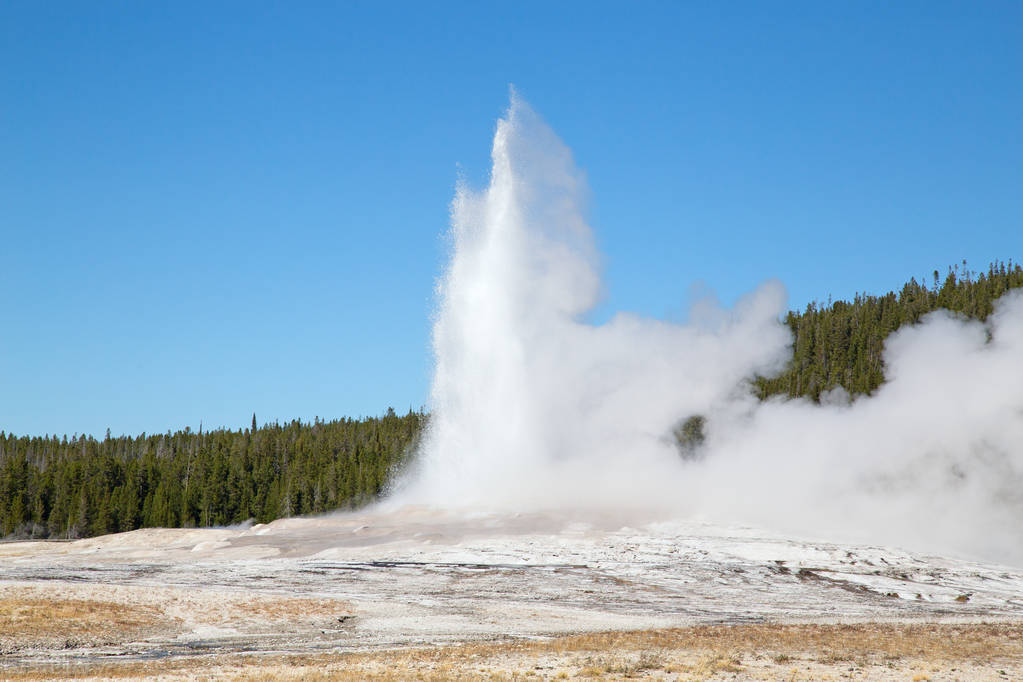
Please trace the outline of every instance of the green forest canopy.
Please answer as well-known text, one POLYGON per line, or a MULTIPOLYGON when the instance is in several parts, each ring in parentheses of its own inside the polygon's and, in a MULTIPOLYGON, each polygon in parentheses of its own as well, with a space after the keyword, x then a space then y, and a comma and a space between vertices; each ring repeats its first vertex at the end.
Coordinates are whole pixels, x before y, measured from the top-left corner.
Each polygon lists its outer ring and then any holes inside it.
MULTIPOLYGON (((357 507, 378 498, 398 470, 407 462, 427 420, 427 414, 411 410, 401 417, 389 409, 383 417, 257 425, 255 415, 250 428, 193 432, 189 429, 166 434, 96 438, 89 436, 19 437, 0 431, 0 538, 76 538, 148 527, 186 527, 236 524, 251 520, 266 522, 283 517, 357 507)), ((785 371, 775 378, 756 377, 754 387, 762 400, 777 394, 819 400, 822 392, 841 386, 853 395, 869 394, 884 381, 883 344, 889 333, 940 307, 983 321, 992 311, 994 301, 1009 289, 1023 286, 1023 268, 1010 262, 993 264, 979 274, 951 267, 943 279, 935 270, 931 287, 912 279, 899 290, 882 296, 858 295, 852 300, 808 305, 804 312, 789 312, 785 319, 794 336, 793 357, 785 371)), ((678 434, 684 457, 702 433, 702 417, 685 421, 678 434)))
POLYGON ((931 288, 911 278, 898 293, 890 292, 882 296, 856 295, 853 301, 837 301, 824 305, 812 303, 801 313, 789 312, 784 321, 793 333, 793 357, 785 371, 775 379, 756 378, 758 396, 763 399, 773 395, 804 396, 819 402, 821 393, 842 386, 852 395, 869 394, 879 387, 884 378, 883 345, 888 335, 905 324, 915 324, 927 313, 943 308, 973 319, 986 320, 993 310, 993 303, 1009 289, 1023 286, 1023 268, 1012 263, 992 263, 984 273, 970 273, 964 260, 963 267, 950 267, 943 279, 935 269, 931 288))

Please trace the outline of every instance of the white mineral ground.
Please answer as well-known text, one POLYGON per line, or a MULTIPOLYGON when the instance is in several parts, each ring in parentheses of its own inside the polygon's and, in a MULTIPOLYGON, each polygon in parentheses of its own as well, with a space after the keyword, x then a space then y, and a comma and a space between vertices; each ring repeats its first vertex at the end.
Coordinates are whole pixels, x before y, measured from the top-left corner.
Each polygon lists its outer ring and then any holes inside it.
POLYGON ((25 632, 0 632, 0 671, 41 664, 162 659, 237 652, 304 653, 370 650, 506 638, 530 638, 569 633, 678 627, 704 624, 1019 621, 1023 616, 1023 571, 1009 567, 922 555, 885 547, 831 544, 783 537, 743 527, 724 527, 639 514, 474 513, 407 508, 284 520, 243 529, 149 529, 71 542, 19 542, 0 544, 0 599, 103 602, 145 616, 113 633, 87 632, 73 638, 31 637, 25 632))

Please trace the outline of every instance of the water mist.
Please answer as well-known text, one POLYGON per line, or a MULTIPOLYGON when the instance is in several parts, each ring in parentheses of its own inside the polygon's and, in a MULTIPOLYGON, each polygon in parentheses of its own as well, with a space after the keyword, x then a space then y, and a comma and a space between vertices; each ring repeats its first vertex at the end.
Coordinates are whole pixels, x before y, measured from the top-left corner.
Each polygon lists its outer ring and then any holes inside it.
POLYGON ((747 379, 780 371, 790 355, 791 334, 779 321, 786 300, 778 282, 767 282, 728 310, 703 306, 683 326, 621 312, 602 326, 582 321, 601 296, 599 257, 585 216, 586 184, 568 149, 526 103, 514 95, 494 134, 490 185, 479 192, 460 185, 452 205, 452 257, 440 284, 433 338, 436 366, 430 401, 431 418, 413 475, 398 490, 395 500, 454 508, 611 510, 646 509, 773 526, 781 530, 1023 561, 1023 351, 1023 294, 1005 296, 987 326, 938 313, 892 337, 887 344, 888 381, 873 397, 821 406, 798 400, 755 401, 747 379), (695 462, 681 458, 671 431, 692 414, 706 416, 707 438, 695 462))

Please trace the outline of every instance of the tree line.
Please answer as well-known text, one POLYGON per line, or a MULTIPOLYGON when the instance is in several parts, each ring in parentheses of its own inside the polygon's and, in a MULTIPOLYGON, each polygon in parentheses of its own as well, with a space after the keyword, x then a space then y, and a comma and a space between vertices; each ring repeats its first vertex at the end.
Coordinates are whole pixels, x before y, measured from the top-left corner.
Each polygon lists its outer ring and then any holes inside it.
POLYGON ((891 291, 883 295, 856 295, 852 301, 834 301, 827 304, 812 303, 801 313, 789 312, 784 320, 793 335, 793 356, 784 372, 775 378, 756 377, 755 388, 761 400, 776 395, 808 398, 820 402, 821 394, 841 386, 851 395, 871 394, 884 381, 883 346, 888 335, 905 324, 917 323, 927 313, 943 308, 966 317, 983 321, 992 313, 994 302, 1010 289, 1023 286, 1023 268, 1011 262, 995 262, 985 272, 975 273, 968 270, 964 261, 961 266, 950 267, 944 277, 935 269, 931 286, 910 279, 898 292, 891 291))
MULTIPOLYGON (((378 498, 399 469, 408 462, 429 415, 413 410, 400 417, 390 408, 382 417, 257 425, 255 414, 250 428, 192 432, 189 428, 167 434, 94 438, 90 436, 19 437, 0 431, 0 537, 33 538, 77 538, 149 527, 187 527, 229 525, 251 520, 266 522, 283 517, 357 507, 378 498)), ((1023 268, 1010 262, 991 264, 986 272, 972 273, 964 266, 950 268, 943 278, 935 270, 930 287, 911 278, 898 293, 855 296, 853 300, 811 304, 801 313, 789 312, 784 320, 794 335, 793 357, 785 371, 775 378, 756 377, 753 385, 761 400, 776 395, 803 396, 819 402, 822 393, 840 386, 853 395, 870 393, 884 381, 883 344, 889 333, 941 307, 983 321, 993 310, 993 302, 1010 289, 1023 286, 1023 268)), ((683 457, 692 456, 703 434, 703 418, 697 415, 681 423, 675 435, 683 457)))
POLYGON ((189 429, 164 434, 97 438, 86 436, 18 437, 0 432, 0 537, 39 538, 77 538, 149 527, 187 527, 229 525, 251 520, 265 522, 284 517, 359 506, 380 496, 396 470, 405 463, 426 419, 425 413, 412 411, 400 417, 390 408, 383 417, 266 424, 257 428, 255 414, 251 428, 193 432, 189 429))

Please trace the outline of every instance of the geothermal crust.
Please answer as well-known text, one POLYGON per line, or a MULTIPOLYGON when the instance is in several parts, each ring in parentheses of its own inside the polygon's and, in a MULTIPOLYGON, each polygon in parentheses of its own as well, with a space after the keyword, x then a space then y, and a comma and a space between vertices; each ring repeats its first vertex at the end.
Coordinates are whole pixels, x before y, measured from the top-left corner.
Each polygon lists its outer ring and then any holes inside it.
POLYGON ((397 510, 284 520, 240 529, 149 529, 71 542, 19 542, 0 545, 0 633, 0 669, 27 665, 201 656, 237 652, 290 653, 333 652, 612 630, 630 630, 716 624, 877 622, 882 621, 972 622, 1023 619, 1023 571, 1003 566, 919 555, 890 548, 796 540, 741 527, 726 527, 639 514, 475 513, 408 508, 397 510), (33 622, 42 605, 63 605, 67 612, 52 623, 33 622))

